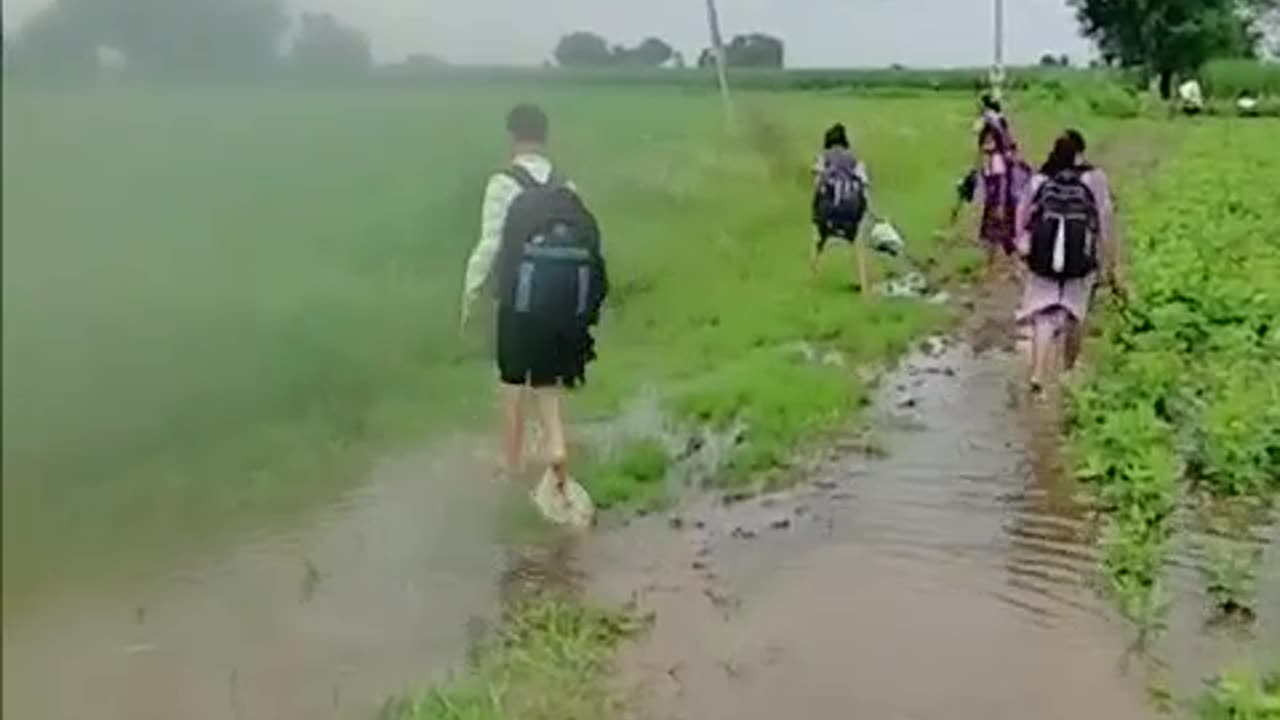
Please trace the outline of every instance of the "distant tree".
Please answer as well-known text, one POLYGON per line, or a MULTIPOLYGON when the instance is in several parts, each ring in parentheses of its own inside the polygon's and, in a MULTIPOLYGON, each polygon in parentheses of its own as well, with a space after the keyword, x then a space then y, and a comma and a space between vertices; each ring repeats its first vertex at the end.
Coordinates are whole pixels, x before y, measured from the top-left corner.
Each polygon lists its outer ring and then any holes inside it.
POLYGON ((649 37, 633 48, 615 47, 613 53, 613 61, 617 64, 650 67, 658 67, 668 62, 676 54, 674 48, 664 41, 654 37, 649 37))
POLYGON ((729 66, 780 68, 784 66, 785 47, 782 41, 775 37, 761 33, 735 36, 725 49, 729 66))
MULTIPOLYGON (((775 37, 760 33, 735 36, 725 47, 727 65, 731 67, 784 68, 785 48, 783 41, 775 37)), ((715 55, 711 47, 703 50, 698 60, 698 68, 713 68, 715 64, 715 55)))
POLYGON ((604 37, 588 32, 576 32, 562 38, 553 53, 559 65, 566 67, 637 66, 642 67, 659 67, 669 62, 677 53, 667 42, 655 37, 648 37, 632 48, 617 44, 611 45, 604 37))
POLYGON ((1280 58, 1280 7, 1265 10, 1261 24, 1261 30, 1263 37, 1264 52, 1274 58, 1280 58))
POLYGON ((1067 54, 1056 55, 1049 53, 1044 53, 1039 60, 1039 65, 1043 67, 1068 67, 1072 64, 1070 58, 1067 54))
POLYGON ((19 37, 25 63, 64 68, 91 67, 99 46, 117 50, 131 70, 147 74, 184 78, 253 76, 266 71, 276 62, 279 39, 288 22, 282 0, 55 0, 22 28, 19 37))
POLYGON ((345 25, 332 15, 325 13, 304 13, 300 19, 299 30, 288 55, 289 64, 299 72, 320 77, 351 77, 368 73, 372 66, 372 54, 369 38, 358 29, 345 25))
POLYGON ((611 64, 615 56, 606 39, 596 34, 588 32, 575 32, 561 38, 554 51, 554 56, 558 64, 563 67, 597 67, 611 64))
POLYGON ((87 75, 96 69, 96 46, 93 33, 83 18, 68 10, 63 3, 54 3, 43 8, 21 27, 14 42, 6 44, 6 65, 15 71, 48 76, 87 75))
POLYGON ((443 67, 448 65, 447 61, 440 57, 429 53, 414 53, 407 56, 401 63, 405 68, 419 69, 427 69, 443 67))
POLYGON ((1141 0, 1069 0, 1086 35, 1095 41, 1104 59, 1110 64, 1141 68, 1150 76, 1158 77, 1162 95, 1170 97, 1175 77, 1180 74, 1195 72, 1209 59, 1219 56, 1246 56, 1255 54, 1260 37, 1258 22, 1264 15, 1280 6, 1280 0, 1186 0, 1152 3, 1141 0))
POLYGON ((412 78, 427 75, 449 65, 444 59, 428 53, 415 53, 407 56, 399 62, 387 64, 378 67, 377 71, 384 76, 394 78, 412 78))
POLYGON ((682 52, 675 52, 670 62, 671 66, 676 69, 684 69, 686 66, 686 61, 682 52))

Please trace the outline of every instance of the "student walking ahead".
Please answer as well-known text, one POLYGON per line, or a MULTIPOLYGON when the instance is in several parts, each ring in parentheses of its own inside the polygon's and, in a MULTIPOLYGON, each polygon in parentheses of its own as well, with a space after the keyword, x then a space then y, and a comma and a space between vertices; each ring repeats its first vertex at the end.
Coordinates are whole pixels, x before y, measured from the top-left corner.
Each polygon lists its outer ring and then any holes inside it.
POLYGON ((985 94, 981 102, 981 115, 978 121, 978 175, 981 187, 983 207, 979 236, 987 252, 989 272, 994 270, 1001 253, 1012 256, 1014 249, 1016 208, 1027 187, 1031 175, 1030 168, 1020 157, 1017 142, 999 103, 985 94))
POLYGON ((563 502, 568 487, 566 439, 561 409, 561 388, 573 388, 585 380, 586 365, 596 357, 590 327, 596 324, 608 287, 598 224, 572 186, 556 173, 545 152, 549 123, 543 111, 532 104, 515 107, 506 118, 512 157, 510 168, 491 177, 484 194, 481 236, 467 264, 462 303, 462 322, 464 326, 483 286, 494 275, 497 304, 497 358, 503 414, 503 449, 507 472, 515 477, 523 470, 525 409, 529 394, 536 401, 545 438, 548 465, 556 493, 563 502))
POLYGON ((1117 240, 1114 233, 1114 209, 1109 184, 1103 172, 1089 164, 1084 157, 1086 143, 1080 133, 1070 129, 1056 140, 1052 151, 1032 182, 1017 211, 1017 250, 1027 263, 1022 305, 1017 314, 1018 322, 1032 326, 1031 389, 1038 393, 1052 368, 1053 352, 1062 341, 1064 366, 1068 371, 1074 366, 1080 351, 1084 325, 1100 274, 1114 289, 1120 290, 1117 280, 1117 240))
POLYGON ((860 289, 864 294, 870 291, 865 249, 857 241, 858 232, 868 207, 868 190, 870 183, 866 167, 852 152, 845 127, 837 123, 825 132, 822 151, 815 165, 816 180, 812 209, 817 238, 811 257, 811 272, 816 274, 820 257, 829 239, 839 238, 854 245, 860 289))

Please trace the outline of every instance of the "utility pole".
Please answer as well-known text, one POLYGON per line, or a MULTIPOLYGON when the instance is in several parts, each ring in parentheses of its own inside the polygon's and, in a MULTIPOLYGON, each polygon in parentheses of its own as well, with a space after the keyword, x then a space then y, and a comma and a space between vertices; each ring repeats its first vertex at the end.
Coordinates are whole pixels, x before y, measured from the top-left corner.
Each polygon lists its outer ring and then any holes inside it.
POLYGON ((728 84, 726 67, 727 59, 719 23, 718 13, 715 4, 715 0, 706 0, 706 7, 710 38, 718 76, 718 81, 726 116, 727 123, 732 127, 733 121, 733 113, 728 84))
POLYGON ((1005 79, 1004 37, 1005 23, 1004 0, 994 0, 994 52, 991 79, 993 94, 998 100, 1001 96, 1005 79))

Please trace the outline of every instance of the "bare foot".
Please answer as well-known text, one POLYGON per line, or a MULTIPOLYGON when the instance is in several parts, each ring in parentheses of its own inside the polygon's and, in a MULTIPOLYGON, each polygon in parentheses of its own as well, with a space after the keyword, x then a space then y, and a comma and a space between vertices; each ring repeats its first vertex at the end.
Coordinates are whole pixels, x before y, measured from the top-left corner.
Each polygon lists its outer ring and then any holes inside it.
POLYGON ((556 490, 563 495, 568 481, 567 466, 564 461, 552 461, 550 464, 550 469, 554 477, 556 490))

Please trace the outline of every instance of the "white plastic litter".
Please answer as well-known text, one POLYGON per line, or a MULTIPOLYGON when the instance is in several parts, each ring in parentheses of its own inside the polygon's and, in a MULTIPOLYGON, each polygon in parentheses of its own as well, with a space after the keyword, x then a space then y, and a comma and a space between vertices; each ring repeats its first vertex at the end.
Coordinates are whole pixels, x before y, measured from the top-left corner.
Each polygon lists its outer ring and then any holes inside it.
POLYGON ((900 233, 887 219, 882 219, 875 222, 869 233, 870 246, 875 251, 894 256, 900 255, 904 251, 905 243, 900 233))
POLYGON ((583 486, 571 478, 566 481, 562 490, 558 487, 555 473, 548 467, 531 496, 535 505, 547 520, 555 524, 578 528, 590 528, 594 522, 595 508, 588 492, 583 486))

